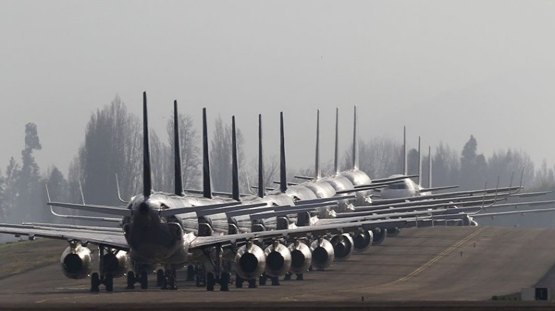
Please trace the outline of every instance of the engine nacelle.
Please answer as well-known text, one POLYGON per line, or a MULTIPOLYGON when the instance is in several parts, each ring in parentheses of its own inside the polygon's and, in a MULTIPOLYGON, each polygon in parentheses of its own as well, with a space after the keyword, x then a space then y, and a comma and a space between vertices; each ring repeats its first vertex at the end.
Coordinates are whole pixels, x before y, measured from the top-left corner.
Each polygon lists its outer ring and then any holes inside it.
POLYGON ((102 269, 104 274, 110 274, 114 277, 121 277, 130 270, 130 260, 127 252, 119 250, 121 251, 113 251, 115 252, 109 251, 103 255, 103 265, 102 269))
POLYGON ((272 277, 277 277, 285 275, 290 270, 291 266, 291 253, 289 249, 284 245, 276 241, 265 249, 264 253, 266 257, 266 264, 265 273, 272 277))
POLYGON ((361 230, 353 235, 354 250, 358 251, 362 251, 369 247, 372 244, 373 240, 373 232, 371 231, 365 230, 361 230))
POLYGON ((71 245, 66 248, 60 257, 60 261, 63 272, 66 277, 73 279, 81 279, 86 277, 90 274, 92 270, 91 261, 92 261, 91 250, 88 248, 83 246, 79 243, 75 242, 71 242, 71 245))
POLYGON ((310 248, 312 252, 312 265, 313 269, 319 270, 323 270, 329 267, 333 261, 335 256, 334 252, 334 248, 332 244, 327 240, 323 238, 319 238, 311 243, 310 248))
POLYGON ((298 240, 288 246, 291 256, 291 261, 290 272, 300 274, 306 272, 309 268, 312 263, 312 252, 310 248, 306 244, 298 240))
POLYGON ((257 278, 265 271, 266 265, 266 257, 263 250, 258 246, 252 243, 253 242, 248 242, 247 244, 239 248, 235 256, 234 264, 234 268, 237 273, 240 277, 244 279, 249 280, 257 278))
POLYGON ((387 229, 378 227, 373 229, 372 228, 373 236, 373 240, 372 245, 378 245, 382 244, 385 239, 387 235, 387 229))
POLYGON ((345 260, 349 258, 352 254, 354 247, 354 243, 352 238, 349 234, 345 233, 343 234, 334 236, 331 240, 334 250, 336 260, 345 260))

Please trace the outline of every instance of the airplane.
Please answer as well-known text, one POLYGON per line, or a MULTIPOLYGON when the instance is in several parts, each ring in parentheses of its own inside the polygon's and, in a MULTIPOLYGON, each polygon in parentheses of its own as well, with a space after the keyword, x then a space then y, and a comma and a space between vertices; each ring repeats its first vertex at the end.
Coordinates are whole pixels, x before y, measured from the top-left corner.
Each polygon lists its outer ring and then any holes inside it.
MULTIPOLYGON (((318 226, 306 226, 268 231, 215 235, 200 224, 196 233, 185 231, 179 215, 198 209, 201 215, 203 211, 230 209, 241 202, 212 197, 208 161, 203 164, 204 188, 203 197, 184 196, 179 174, 181 170, 176 163, 175 176, 175 193, 171 194, 152 191, 146 92, 143 97, 143 191, 131 198, 127 207, 73 204, 48 201, 50 206, 84 210, 121 217, 121 230, 98 228, 74 227, 54 225, 50 227, 25 225, 0 224, 0 233, 26 235, 30 238, 40 237, 67 240, 69 245, 62 254, 61 263, 64 275, 70 278, 83 278, 91 275, 91 291, 99 291, 100 285, 104 285, 107 291, 113 291, 113 278, 126 276, 128 288, 133 288, 137 282, 144 289, 148 288, 148 273, 156 266, 162 266, 167 288, 175 289, 175 270, 192 263, 205 265, 206 273, 206 287, 210 292, 218 282, 222 291, 229 291, 230 265, 237 274, 237 285, 242 285, 243 280, 248 281, 250 287, 256 287, 256 278, 264 272, 274 276, 290 270, 293 262, 301 260, 303 269, 307 265, 306 257, 312 257, 311 265, 316 269, 333 261, 334 253, 333 241, 339 241, 339 245, 350 247, 350 236, 362 232, 367 232, 377 227, 383 228, 403 226, 407 220, 386 220, 340 223, 318 226), (99 265, 98 271, 91 274, 93 253, 88 244, 98 246, 99 265)), ((258 208, 260 204, 251 204, 242 208, 258 208)), ((179 147, 176 143, 176 159, 179 153, 179 147)), ((206 125, 203 130, 206 139, 206 125)))

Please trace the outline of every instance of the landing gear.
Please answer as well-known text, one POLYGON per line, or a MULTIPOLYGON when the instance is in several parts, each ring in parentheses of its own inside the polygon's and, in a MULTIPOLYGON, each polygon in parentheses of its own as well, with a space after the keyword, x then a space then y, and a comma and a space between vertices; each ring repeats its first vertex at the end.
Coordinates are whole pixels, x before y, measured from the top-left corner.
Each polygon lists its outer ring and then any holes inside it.
POLYGON ((127 274, 127 289, 133 289, 135 288, 135 284, 137 280, 136 281, 135 275, 133 271, 129 271, 127 274))
POLYGON ((292 273, 291 272, 287 272, 284 277, 284 281, 287 281, 291 280, 292 273))
POLYGON ((100 285, 104 285, 107 292, 113 292, 113 276, 111 272, 105 273, 105 268, 104 261, 106 249, 100 245, 99 250, 99 259, 100 257, 99 265, 99 269, 100 273, 96 272, 91 275, 91 289, 90 287, 91 292, 100 292, 100 285))
POLYGON ((111 292, 113 291, 113 277, 111 274, 107 274, 101 277, 98 273, 94 272, 91 276, 91 286, 90 291, 93 292, 99 292, 100 290, 100 285, 104 283, 106 291, 111 292))
POLYGON ((244 281, 237 273, 235 279, 235 284, 236 288, 241 288, 243 287, 243 283, 244 281))
POLYGON ((296 279, 297 281, 304 280, 303 273, 297 273, 296 275, 296 279))
POLYGON ((270 278, 272 283, 271 285, 274 286, 278 286, 280 285, 279 278, 280 277, 272 277, 270 278))
POLYGON ((140 274, 139 276, 139 280, 141 288, 142 289, 148 289, 148 275, 147 271, 143 270, 140 274))
POLYGON ((91 292, 99 292, 100 281, 99 274, 95 272, 91 276, 91 292))
POLYGON ((207 291, 214 291, 214 287, 216 282, 214 276, 215 275, 211 272, 208 272, 206 275, 206 287, 207 291))
POLYGON ((164 270, 160 269, 158 269, 156 273, 157 279, 156 287, 164 287, 165 285, 165 280, 164 270))
POLYGON ((261 286, 265 286, 268 278, 265 274, 264 274, 260 276, 259 279, 259 285, 261 286))
POLYGON ((202 287, 206 286, 206 273, 204 267, 205 266, 200 265, 196 267, 195 276, 195 282, 197 287, 202 287))
MULTIPOLYGON (((229 291, 229 285, 231 278, 229 271, 229 267, 224 266, 223 257, 223 250, 220 246, 216 246, 212 248, 205 250, 205 255, 207 256, 212 267, 211 271, 205 273, 206 277, 206 287, 207 291, 214 291, 215 284, 219 282, 221 291, 229 291)), ((236 284, 237 288, 242 286, 242 279, 237 275, 236 284)), ((200 276, 200 271, 198 271, 196 276, 200 276)), ((203 271, 207 271, 205 267, 203 267, 203 271)))
POLYGON ((220 278, 220 290, 223 291, 229 291, 229 285, 231 276, 229 272, 222 272, 220 278))
POLYGON ((192 265, 188 265, 187 268, 187 274, 186 281, 191 281, 195 280, 195 267, 192 265))
POLYGON ((256 285, 256 279, 250 279, 252 280, 248 280, 248 288, 254 288, 258 287, 256 285))
POLYGON ((160 285, 161 289, 177 290, 176 281, 176 273, 175 269, 171 268, 169 268, 162 272, 160 276, 160 285))

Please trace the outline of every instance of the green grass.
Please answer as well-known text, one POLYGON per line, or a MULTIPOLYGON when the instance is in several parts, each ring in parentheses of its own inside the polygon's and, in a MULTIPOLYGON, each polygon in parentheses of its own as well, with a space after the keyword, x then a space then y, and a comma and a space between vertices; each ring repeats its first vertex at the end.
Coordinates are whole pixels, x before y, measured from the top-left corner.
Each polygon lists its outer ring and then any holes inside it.
POLYGON ((34 241, 23 241, 0 244, 0 278, 4 278, 16 274, 48 265, 58 263, 61 254, 67 245, 66 241, 42 239, 38 239, 34 241))

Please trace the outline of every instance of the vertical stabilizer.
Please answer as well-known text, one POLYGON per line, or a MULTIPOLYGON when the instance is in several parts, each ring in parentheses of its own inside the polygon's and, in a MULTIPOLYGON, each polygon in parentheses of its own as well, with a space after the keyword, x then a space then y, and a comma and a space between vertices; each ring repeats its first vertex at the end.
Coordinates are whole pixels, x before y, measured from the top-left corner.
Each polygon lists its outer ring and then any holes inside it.
POLYGON ((358 145, 357 130, 358 132, 357 123, 357 110, 355 105, 354 107, 354 111, 353 132, 353 143, 352 156, 352 160, 353 170, 357 170, 359 165, 358 160, 358 145))
POLYGON ((418 140, 418 180, 418 186, 421 186, 422 176, 422 165, 421 146, 421 138, 419 135, 418 140))
POLYGON ((285 193, 287 189, 286 167, 285 150, 284 124, 283 119, 283 112, 280 112, 280 192, 285 193))
POLYGON ((432 188, 432 161, 431 146, 429 146, 429 150, 428 154, 429 160, 429 164, 428 181, 428 188, 432 188))
POLYGON ((408 175, 407 160, 407 153, 406 134, 406 126, 404 126, 403 129, 403 151, 402 149, 403 155, 402 153, 403 159, 403 175, 408 175))
POLYGON ((181 154, 179 132, 179 118, 177 105, 177 101, 174 99, 174 183, 175 189, 174 193, 177 195, 183 195, 182 172, 181 154))
POLYGON ((235 116, 232 116, 232 198, 238 201, 240 200, 239 185, 238 167, 237 148, 236 126, 235 125, 235 116))
POLYGON ((263 144, 262 140, 263 136, 262 131, 262 119, 261 114, 259 114, 259 118, 258 131, 259 136, 258 161, 258 184, 257 195, 261 198, 263 198, 265 193, 264 178, 263 154, 263 144))
POLYGON ((207 129, 207 125, 206 108, 203 108, 203 138, 202 136, 203 142, 203 196, 206 198, 212 198, 211 177, 210 170, 209 157, 208 134, 207 129))
POLYGON ((149 138, 147 104, 147 97, 146 92, 143 92, 143 195, 146 197, 150 196, 152 190, 151 175, 150 155, 149 148, 149 138))
POLYGON ((319 133, 319 126, 320 122, 319 113, 319 108, 317 111, 316 136, 315 159, 315 179, 319 179, 321 176, 320 164, 319 155, 320 148, 319 141, 320 140, 319 133))
POLYGON ((335 138, 334 157, 334 173, 336 176, 339 172, 338 161, 338 117, 339 111, 337 107, 336 109, 336 113, 335 132, 335 138))

